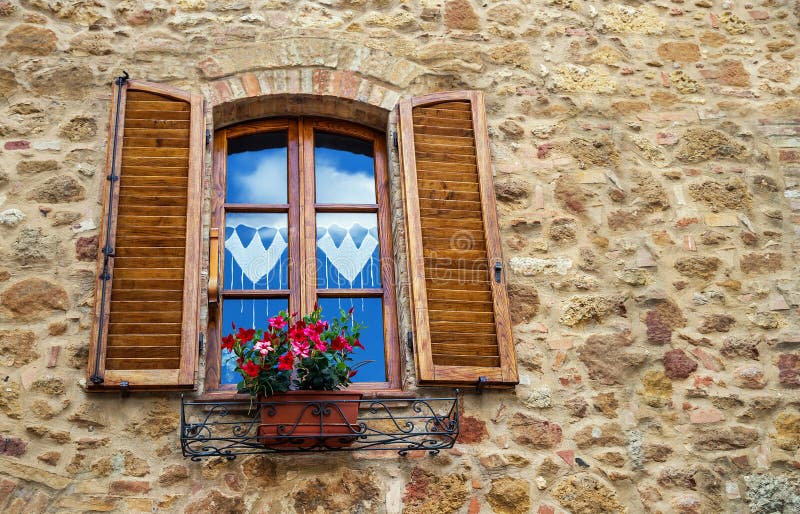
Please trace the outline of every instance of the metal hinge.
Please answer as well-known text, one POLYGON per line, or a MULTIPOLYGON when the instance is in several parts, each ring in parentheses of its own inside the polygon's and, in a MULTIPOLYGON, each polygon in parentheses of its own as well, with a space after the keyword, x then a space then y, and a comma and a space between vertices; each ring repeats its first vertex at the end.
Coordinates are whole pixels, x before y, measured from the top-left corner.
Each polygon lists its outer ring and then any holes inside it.
POLYGON ((201 333, 199 335, 199 355, 203 356, 202 355, 204 350, 204 335, 205 334, 201 333))
POLYGON ((501 262, 497 261, 494 266, 495 276, 495 281, 500 284, 502 277, 502 271, 503 267, 501 262))
POLYGON ((130 385, 128 381, 121 381, 120 383, 121 397, 126 398, 130 396, 130 385))
POLYGON ((478 393, 482 393, 485 387, 488 382, 488 377, 484 376, 480 376, 477 382, 477 391, 478 393))
POLYGON ((208 146, 211 144, 212 138, 211 131, 208 127, 206 130, 205 138, 206 146, 208 146))
POLYGON ((394 131, 392 136, 393 138, 393 145, 396 150, 399 149, 399 144, 398 133, 394 131))

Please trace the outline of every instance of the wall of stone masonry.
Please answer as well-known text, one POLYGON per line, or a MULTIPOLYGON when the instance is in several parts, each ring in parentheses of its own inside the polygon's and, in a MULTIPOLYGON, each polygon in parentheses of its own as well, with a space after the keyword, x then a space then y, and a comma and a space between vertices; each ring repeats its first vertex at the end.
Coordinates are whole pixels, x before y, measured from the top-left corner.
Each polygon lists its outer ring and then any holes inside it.
POLYGON ((797 66, 800 2, 788 0, 680 0, 588 2, 575 0, 180 0, 176 1, 0 0, 0 461, 0 509, 9 512, 404 512, 409 513, 800 512, 800 283, 797 278, 800 216, 800 87, 797 66), (486 91, 500 216, 522 381, 514 390, 465 396, 462 442, 437 457, 376 454, 255 457, 197 463, 181 458, 177 435, 179 397, 169 393, 125 398, 86 394, 82 388, 89 335, 110 82, 124 68, 133 76, 203 92, 221 110, 238 99, 273 92, 337 95, 388 109, 402 96, 461 87, 486 91))

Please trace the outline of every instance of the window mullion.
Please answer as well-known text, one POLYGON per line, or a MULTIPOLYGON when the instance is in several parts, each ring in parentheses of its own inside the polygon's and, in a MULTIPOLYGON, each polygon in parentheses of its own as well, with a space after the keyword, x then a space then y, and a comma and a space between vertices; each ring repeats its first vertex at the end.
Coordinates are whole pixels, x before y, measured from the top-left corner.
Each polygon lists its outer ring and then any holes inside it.
POLYGON ((289 287, 290 291, 289 306, 290 311, 301 311, 303 304, 303 284, 302 274, 303 251, 301 246, 303 238, 303 225, 302 202, 298 201, 301 197, 301 191, 303 190, 301 165, 303 161, 302 156, 302 146, 300 130, 302 126, 301 120, 295 120, 289 123, 288 132, 288 149, 287 153, 289 160, 288 200, 289 206, 289 272, 290 282, 289 287))
POLYGON ((300 148, 302 195, 300 199, 300 204, 302 223, 302 231, 300 239, 302 260, 301 275, 302 313, 312 312, 316 300, 316 225, 314 161, 313 124, 300 117, 300 148))

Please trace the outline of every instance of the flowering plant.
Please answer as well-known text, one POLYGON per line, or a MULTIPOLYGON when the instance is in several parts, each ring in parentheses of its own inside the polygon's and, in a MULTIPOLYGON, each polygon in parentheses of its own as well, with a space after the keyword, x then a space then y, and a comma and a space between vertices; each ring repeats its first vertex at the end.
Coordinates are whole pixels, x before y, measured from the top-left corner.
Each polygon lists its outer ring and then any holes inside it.
POLYGON ((221 347, 230 351, 236 356, 236 370, 243 378, 237 385, 238 391, 247 391, 253 396, 262 395, 266 396, 291 390, 334 390, 347 387, 363 362, 353 366, 349 365, 354 347, 364 348, 359 340, 360 332, 364 327, 353 320, 353 308, 347 312, 340 310, 340 316, 329 321, 322 320, 322 309, 316 305, 313 312, 297 320, 297 312, 290 315, 284 311, 269 319, 267 330, 238 328, 232 323, 234 332, 223 337, 221 347))

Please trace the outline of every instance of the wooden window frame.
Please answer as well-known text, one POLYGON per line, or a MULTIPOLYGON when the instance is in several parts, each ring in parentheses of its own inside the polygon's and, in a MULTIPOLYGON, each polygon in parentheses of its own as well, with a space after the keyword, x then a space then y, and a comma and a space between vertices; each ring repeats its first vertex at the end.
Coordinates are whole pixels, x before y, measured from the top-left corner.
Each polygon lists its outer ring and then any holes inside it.
POLYGON ((368 396, 394 396, 403 394, 400 360, 392 235, 387 152, 385 134, 355 123, 316 117, 283 117, 266 119, 239 124, 217 130, 214 135, 211 204, 211 228, 212 234, 210 263, 215 269, 210 272, 212 293, 219 296, 219 301, 211 304, 209 315, 204 397, 218 399, 240 396, 233 384, 220 385, 221 363, 221 338, 222 302, 224 298, 253 298, 288 297, 290 310, 306 313, 312 310, 317 297, 378 297, 382 299, 387 381, 356 383, 349 389, 361 391, 368 396), (289 245, 289 278, 291 287, 287 290, 243 291, 226 291, 224 285, 224 221, 226 212, 286 212, 288 217, 289 245), (316 284, 316 216, 317 212, 360 212, 377 214, 380 251, 381 289, 317 289, 316 284), (286 130, 288 134, 288 179, 287 204, 225 204, 225 187, 228 138, 278 130, 286 130), (349 136, 373 142, 377 204, 316 204, 315 197, 314 155, 313 134, 315 129, 349 136))

